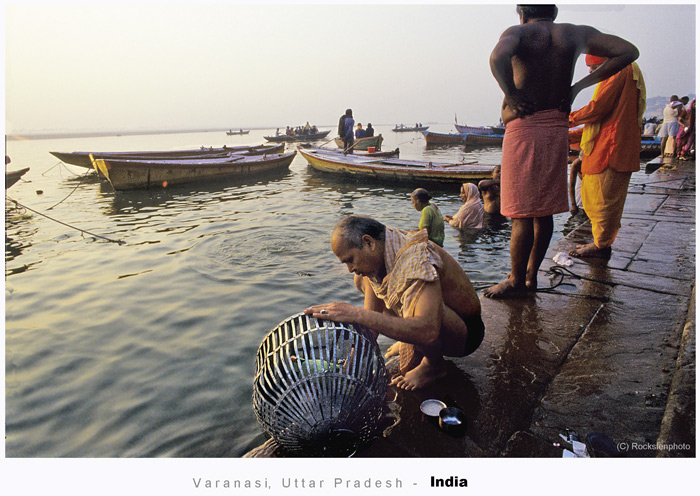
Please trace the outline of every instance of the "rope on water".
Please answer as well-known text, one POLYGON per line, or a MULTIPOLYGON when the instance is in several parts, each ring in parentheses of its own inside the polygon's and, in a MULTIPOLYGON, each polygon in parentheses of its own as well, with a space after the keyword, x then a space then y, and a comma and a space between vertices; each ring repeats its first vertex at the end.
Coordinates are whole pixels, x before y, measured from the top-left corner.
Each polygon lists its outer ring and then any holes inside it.
POLYGON ((51 210, 52 209, 64 201, 74 193, 77 189, 79 187, 83 184, 82 180, 88 176, 88 174, 90 174, 93 172, 89 169, 86 173, 81 176, 78 176, 82 179, 81 180, 69 194, 61 200, 47 209, 47 210, 51 210))
POLYGON ((19 207, 21 207, 34 213, 40 215, 60 224, 83 233, 109 242, 114 243, 121 245, 126 244, 123 240, 115 240, 99 235, 95 234, 91 232, 66 223, 24 205, 15 200, 10 197, 5 197, 19 207))
POLYGON ((411 143, 416 140, 419 139, 420 139, 420 137, 416 137, 408 141, 401 143, 398 145, 396 146, 402 146, 400 145, 411 143))

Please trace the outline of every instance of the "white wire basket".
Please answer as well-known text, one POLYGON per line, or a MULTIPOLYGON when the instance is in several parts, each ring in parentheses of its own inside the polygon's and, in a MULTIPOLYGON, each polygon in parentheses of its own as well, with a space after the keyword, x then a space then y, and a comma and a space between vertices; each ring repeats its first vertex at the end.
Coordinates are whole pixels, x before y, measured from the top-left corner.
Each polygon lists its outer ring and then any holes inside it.
POLYGON ((369 443, 379 432, 387 385, 387 374, 379 348, 369 330, 363 326, 318 319, 300 313, 284 320, 264 338, 257 352, 253 394, 253 404, 257 419, 268 434, 278 443, 285 453, 291 456, 350 456, 361 447, 369 443))

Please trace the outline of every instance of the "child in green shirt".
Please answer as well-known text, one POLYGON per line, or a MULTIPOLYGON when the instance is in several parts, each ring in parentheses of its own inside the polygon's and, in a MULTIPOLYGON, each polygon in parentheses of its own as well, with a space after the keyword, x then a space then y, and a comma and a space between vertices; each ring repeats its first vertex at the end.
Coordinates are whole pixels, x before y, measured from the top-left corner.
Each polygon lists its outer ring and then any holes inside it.
POLYGON ((411 197, 411 201, 415 209, 421 213, 421 217, 419 223, 419 229, 427 229, 429 239, 442 247, 444 242, 444 220, 443 216, 438 208, 435 204, 430 202, 431 197, 427 190, 419 188, 412 192, 411 197))

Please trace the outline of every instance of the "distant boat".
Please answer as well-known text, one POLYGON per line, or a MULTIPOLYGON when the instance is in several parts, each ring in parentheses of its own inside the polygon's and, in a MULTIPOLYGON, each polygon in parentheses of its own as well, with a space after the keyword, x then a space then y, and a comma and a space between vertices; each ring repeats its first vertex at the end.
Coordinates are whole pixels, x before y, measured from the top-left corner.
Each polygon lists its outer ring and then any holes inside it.
POLYGON ((228 135, 245 135, 249 134, 250 130, 243 130, 241 129, 237 131, 230 130, 225 133, 228 135))
MULTIPOLYGON (((359 138, 355 139, 352 148, 353 151, 357 150, 359 151, 374 147, 376 151, 381 151, 381 145, 383 141, 383 138, 381 134, 377 135, 378 136, 359 138)), ((339 138, 335 138, 336 145, 340 148, 344 148, 344 144, 343 140, 339 138)))
POLYGON ((325 138, 330 132, 330 130, 311 134, 307 134, 291 135, 281 134, 277 136, 265 136, 264 139, 273 142, 281 143, 294 142, 299 142, 316 141, 325 138))
POLYGON ((24 168, 19 170, 13 171, 5 171, 5 188, 6 190, 18 182, 23 175, 31 169, 28 168, 24 168))
POLYGON ((407 127, 402 124, 400 126, 398 125, 393 128, 392 131, 397 132, 421 132, 426 130, 430 127, 428 126, 421 126, 407 127))
POLYGON ((157 151, 94 152, 49 152, 63 162, 69 164, 92 169, 93 167, 89 157, 91 153, 94 157, 104 158, 129 159, 164 160, 177 158, 188 159, 193 159, 204 156, 212 158, 217 157, 222 158, 227 157, 230 153, 252 155, 256 155, 268 153, 281 153, 284 149, 284 144, 279 145, 262 145, 229 147, 225 146, 220 148, 208 147, 202 147, 198 149, 179 150, 157 151))
POLYGON ((450 133, 448 134, 425 131, 423 133, 426 141, 426 145, 453 145, 476 146, 502 146, 504 135, 461 133, 450 133))
POLYGON ((445 183, 460 183, 490 178, 495 165, 486 165, 398 159, 399 158, 381 158, 355 155, 333 154, 298 147, 299 152, 307 161, 312 168, 320 172, 335 174, 344 177, 388 181, 398 181, 403 183, 420 184, 428 182, 445 183))
POLYGON ((290 153, 255 156, 233 155, 227 158, 204 158, 181 160, 177 159, 169 160, 131 160, 91 157, 92 164, 96 171, 107 179, 115 190, 121 190, 161 188, 171 185, 196 182, 238 176, 245 176, 257 173, 273 171, 288 168, 295 156, 296 150, 290 153))

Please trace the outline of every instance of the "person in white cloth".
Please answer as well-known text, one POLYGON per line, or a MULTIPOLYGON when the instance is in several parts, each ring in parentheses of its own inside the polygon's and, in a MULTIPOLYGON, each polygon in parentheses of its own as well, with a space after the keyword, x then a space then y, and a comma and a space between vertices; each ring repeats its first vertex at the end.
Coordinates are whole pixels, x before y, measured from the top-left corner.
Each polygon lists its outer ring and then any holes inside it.
POLYGON ((485 211, 481 199, 479 190, 475 183, 463 183, 460 192, 460 196, 464 204, 454 216, 446 215, 443 219, 456 229, 475 228, 482 228, 484 223, 484 215, 485 211))

